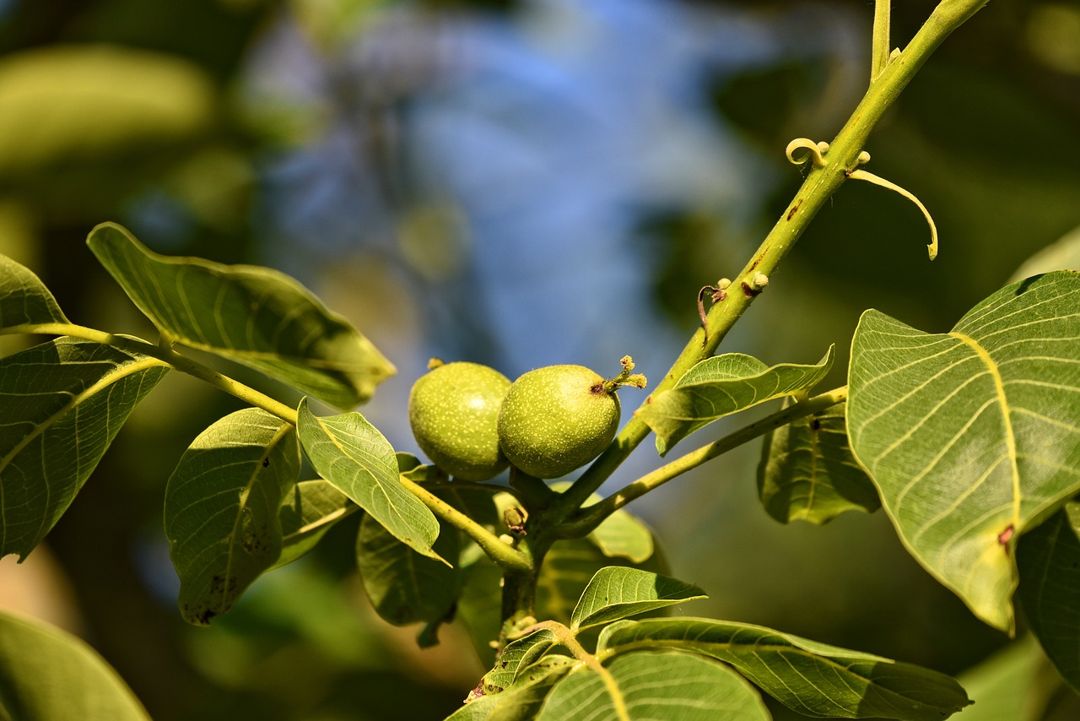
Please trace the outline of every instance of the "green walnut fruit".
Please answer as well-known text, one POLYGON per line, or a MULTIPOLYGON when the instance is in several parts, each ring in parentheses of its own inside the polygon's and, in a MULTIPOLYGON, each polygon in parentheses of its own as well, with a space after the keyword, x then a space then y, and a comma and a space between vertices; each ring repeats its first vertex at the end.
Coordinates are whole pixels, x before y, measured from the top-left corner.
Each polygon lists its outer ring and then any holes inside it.
POLYGON ((507 460, 500 451, 497 426, 500 407, 511 383, 504 375, 487 366, 465 362, 453 362, 436 367, 416 381, 410 393, 408 408, 411 428, 420 448, 438 466, 454 477, 472 481, 482 481, 492 478, 507 467, 507 460))
POLYGON ((620 404, 615 392, 616 382, 606 380, 591 369, 578 365, 556 365, 529 371, 517 379, 506 394, 498 420, 498 433, 502 451, 512 464, 525 473, 540 478, 560 477, 589 462, 605 449, 614 437, 620 419, 620 404))

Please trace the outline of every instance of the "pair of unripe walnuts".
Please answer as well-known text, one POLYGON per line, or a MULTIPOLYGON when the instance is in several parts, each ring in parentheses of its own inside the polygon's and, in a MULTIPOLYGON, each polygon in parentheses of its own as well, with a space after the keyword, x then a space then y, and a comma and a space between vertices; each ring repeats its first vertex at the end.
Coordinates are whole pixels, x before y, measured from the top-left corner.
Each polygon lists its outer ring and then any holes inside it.
POLYGON ((489 480, 512 464, 521 471, 537 478, 560 478, 596 457, 612 440, 619 424, 620 405, 615 391, 620 384, 644 385, 644 377, 626 380, 633 363, 626 357, 622 376, 610 381, 581 365, 553 365, 529 371, 512 383, 506 376, 487 366, 469 362, 433 363, 433 369, 416 381, 409 395, 409 420, 418 445, 436 465, 454 477, 471 481, 489 480))

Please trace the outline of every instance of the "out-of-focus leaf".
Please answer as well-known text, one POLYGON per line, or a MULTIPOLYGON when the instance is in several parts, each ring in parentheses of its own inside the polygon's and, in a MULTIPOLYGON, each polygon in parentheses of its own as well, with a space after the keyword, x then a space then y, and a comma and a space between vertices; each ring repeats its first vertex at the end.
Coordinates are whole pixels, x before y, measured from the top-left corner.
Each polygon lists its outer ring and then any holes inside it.
POLYGON ((845 404, 840 404, 771 431, 764 439, 762 456, 758 469, 758 490, 761 501, 769 515, 781 523, 802 520, 821 525, 848 511, 874 512, 881 505, 872 481, 858 465, 848 446, 845 416, 845 404))
POLYGON ((729 664, 783 704, 803 715, 828 718, 883 718, 910 721, 938 721, 958 711, 969 703, 964 690, 953 679, 931 670, 867 654, 834 647, 753 625, 700 618, 675 618, 622 622, 606 627, 601 634, 598 653, 630 646, 637 647, 674 648, 704 654, 729 664))
POLYGON ((90 249, 138 307, 171 340, 239 362, 344 409, 369 399, 377 384, 394 373, 394 369, 370 341, 339 316, 328 310, 312 293, 290 277, 268 268, 252 266, 229 266, 195 258, 173 258, 150 252, 120 225, 105 223, 94 228, 87 241, 90 249))
POLYGON ((1028 638, 1016 642, 961 675, 958 680, 973 700, 973 705, 963 710, 957 717, 962 721, 1066 721, 1080 717, 1080 697, 1068 689, 1056 672, 1052 669, 1035 642, 1028 638), (1059 715, 1071 710, 1071 715, 1059 715))
POLYGON ((85 642, 56 628, 34 621, 0 613, 0 717, 7 721, 68 721, 75 718, 81 721, 150 721, 150 717, 117 673, 85 642))
POLYGON ((227 612, 247 587, 278 561, 282 547, 282 532, 279 511, 287 492, 295 486, 299 469, 299 454, 294 426, 262 410, 249 408, 224 416, 200 434, 184 453, 167 484, 164 509, 165 534, 169 541, 171 558, 181 582, 179 601, 182 616, 190 623, 205 625, 215 616, 227 612))
POLYGON ((672 578, 632 568, 610 566, 598 570, 584 590, 571 616, 571 630, 575 632, 581 629, 603 625, 631 616, 693 600, 707 598, 706 594, 700 588, 672 578))
POLYGON ((122 150, 132 151, 173 144, 208 127, 214 103, 212 85, 197 67, 177 57, 129 48, 81 45, 65 47, 56 45, 6 56, 0 63, 0 174, 12 174, 43 167, 93 159, 122 150))
POLYGON ((1061 676, 1080 693, 1080 502, 1074 501, 1067 504, 1053 516, 1021 539, 1017 551, 1017 560, 1020 576, 1019 599, 1030 628, 1061 676))
POLYGON ((815 365, 779 364, 771 367, 756 358, 740 353, 730 353, 706 359, 695 365, 678 380, 673 388, 656 395, 636 413, 656 434, 656 449, 663 456, 681 439, 720 418, 775 399, 808 391, 820 382, 831 368, 834 348, 830 347, 825 356, 815 365))
POLYGON ((287 493, 279 513, 282 535, 282 550, 275 567, 279 567, 292 562, 310 551, 335 524, 359 509, 346 496, 325 480, 317 479, 299 482, 287 493))
POLYGON ((439 560, 432 546, 439 533, 439 524, 432 512, 402 485, 398 476, 398 463, 393 449, 385 437, 359 413, 355 412, 320 418, 310 412, 305 398, 298 408, 298 434, 306 454, 320 475, 365 511, 395 537, 421 554, 439 560))
POLYGON ((25 324, 54 323, 64 323, 68 322, 51 293, 32 271, 4 255, 0 254, 0 328, 8 328, 25 324))
POLYGON ((1060 271, 1006 286, 972 308, 948 334, 926 334, 874 310, 864 313, 854 336, 849 379, 848 425, 852 450, 878 486, 885 509, 909 551, 929 572, 960 596, 979 618, 1000 629, 1012 630, 1014 622, 1011 598, 1018 582, 1013 550, 1018 536, 1080 489, 1080 284, 1080 272, 1060 271))
POLYGON ((3 409, 3 422, 0 426, 0 557, 14 552, 24 558, 43 538, 64 513, 97 464, 134 407, 165 375, 169 368, 159 360, 91 342, 62 338, 30 348, 0 360, 0 405, 3 409))
POLYGON ((738 675, 723 665, 697 655, 668 651, 638 651, 617 656, 606 665, 607 680, 588 666, 581 665, 555 685, 537 717, 538 721, 566 721, 570 719, 588 719, 592 721, 652 721, 658 719, 678 719, 682 721, 768 721, 771 717, 754 688, 738 675))
POLYGON ((1080 270, 1080 228, 1077 228, 1056 242, 1040 251, 1023 263, 1013 275, 1009 282, 1019 281, 1035 275, 1061 270, 1080 270))
POLYGON ((537 716, 540 706, 556 682, 572 669, 576 663, 571 659, 560 656, 547 656, 519 672, 517 683, 503 691, 493 695, 484 695, 472 700, 449 717, 445 721, 533 721, 537 716))
POLYGON ((606 556, 610 558, 621 557, 637 564, 647 562, 654 552, 653 532, 637 517, 624 510, 620 509, 605 519, 587 538, 606 556))

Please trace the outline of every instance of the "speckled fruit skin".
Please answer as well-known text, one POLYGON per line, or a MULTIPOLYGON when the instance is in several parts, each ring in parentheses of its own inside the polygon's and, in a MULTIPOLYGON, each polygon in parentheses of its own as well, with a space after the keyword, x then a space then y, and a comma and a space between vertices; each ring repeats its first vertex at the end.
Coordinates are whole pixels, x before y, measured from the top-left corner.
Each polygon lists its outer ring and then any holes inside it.
POLYGON ((502 450, 513 465, 528 474, 540 478, 554 478, 563 476, 593 459, 606 448, 614 436, 619 423, 620 407, 617 396, 602 389, 604 379, 589 368, 577 365, 555 365, 526 372, 513 383, 503 402, 498 421, 498 433, 502 450))
POLYGON ((454 362, 437 367, 417 380, 410 393, 408 407, 410 424, 415 438, 423 451, 434 463, 452 476, 471 481, 488 480, 506 468, 508 463, 499 448, 497 423, 500 407, 511 384, 508 378, 488 366, 465 362, 454 362))

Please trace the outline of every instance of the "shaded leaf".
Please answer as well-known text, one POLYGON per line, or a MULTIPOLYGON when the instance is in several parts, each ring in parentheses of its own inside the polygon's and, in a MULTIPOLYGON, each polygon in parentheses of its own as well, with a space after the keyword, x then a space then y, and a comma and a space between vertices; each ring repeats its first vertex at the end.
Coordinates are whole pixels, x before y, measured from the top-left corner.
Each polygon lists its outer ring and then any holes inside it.
POLYGON ((449 717, 445 721, 533 721, 542 703, 556 682, 572 669, 576 663, 571 659, 560 656, 548 656, 525 668, 518 676, 518 683, 495 695, 484 695, 469 702, 449 717))
POLYGON ((706 359, 698 363, 682 376, 672 389, 659 393, 635 413, 656 433, 656 449, 662 456, 686 436, 720 418, 772 400, 808 391, 820 382, 832 367, 833 351, 831 345, 825 356, 815 365, 779 364, 771 367, 754 357, 739 353, 726 354, 706 359))
POLYGON ((1014 626, 1011 598, 1017 582, 1013 550, 1017 537, 1080 488, 1080 273, 1060 271, 1004 287, 970 310, 948 334, 925 334, 874 310, 864 313, 854 336, 849 381, 848 424, 852 450, 878 485, 883 505, 908 550, 932 574, 961 597, 979 618, 1007 631, 1014 626))
POLYGON ((405 625, 418 622, 434 623, 448 620, 452 614, 462 584, 462 571, 457 567, 461 543, 459 530, 450 526, 442 528, 434 545, 437 557, 421 555, 398 540, 369 515, 365 515, 361 522, 356 545, 356 555, 363 585, 375 609, 383 619, 394 625, 405 625), (453 567, 441 560, 449 560, 453 567))
POLYGON ((588 627, 604 625, 620 619, 657 609, 708 597, 700 588, 672 578, 629 567, 609 567, 598 570, 585 588, 571 616, 571 629, 575 632, 588 627))
POLYGON ((628 648, 675 648, 707 655, 731 665, 760 688, 793 710, 803 715, 827 718, 881 718, 911 721, 939 721, 969 704, 965 691, 953 679, 931 670, 867 654, 829 646, 754 625, 699 618, 675 618, 626 621, 606 627, 601 634, 598 652, 628 648))
POLYGON ((961 721, 1070 721, 1080 717, 1080 697, 1071 692, 1051 666, 1033 639, 1028 638, 1013 643, 960 676, 959 680, 973 700, 973 705, 966 708, 956 717, 961 721))
POLYGON ((187 622, 202 625, 230 609, 248 585, 278 562, 283 542, 279 510, 289 490, 295 486, 300 463, 295 430, 292 425, 262 410, 251 408, 231 413, 211 425, 194 440, 182 456, 167 485, 164 508, 164 524, 173 563, 181 582, 179 601, 182 616, 187 622))
POLYGON ((1067 504, 1047 521, 1021 539, 1017 553, 1020 578, 1019 599, 1029 626, 1058 672, 1074 689, 1080 692, 1080 502, 1074 501, 1067 504))
POLYGON ((86 243, 138 308, 170 339, 244 364, 341 408, 349 408, 370 398, 377 384, 394 373, 394 368, 372 344, 338 315, 326 309, 314 295, 295 280, 272 269, 253 266, 228 266, 196 258, 173 258, 150 252, 120 225, 105 223, 93 229, 86 243))
POLYGON ((668 651, 639 651, 617 656, 607 664, 608 682, 591 668, 581 665, 555 685, 542 707, 537 721, 565 721, 569 719, 588 719, 592 721, 653 721, 657 719, 678 719, 682 721, 768 721, 770 716, 755 690, 743 679, 726 667, 702 656, 668 651))
POLYGON ((94 343, 62 338, 30 348, 0 360, 0 405, 4 410, 4 422, 0 426, 0 557, 14 552, 24 558, 41 540, 64 513, 97 464, 136 404, 163 378, 169 368, 159 360, 94 343))
POLYGON ((326 417, 313 416, 305 398, 300 404, 298 412, 298 434, 306 454, 321 477, 328 481, 402 542, 423 555, 440 558, 431 548, 439 532, 439 524, 432 512, 402 485, 398 477, 398 463, 393 448, 377 429, 360 414, 355 412, 326 417))
POLYGON ((117 673, 85 642, 59 629, 34 621, 0 613, 0 718, 13 721, 150 721, 150 717, 117 673))
POLYGON ((299 558, 311 550, 336 523, 350 515, 358 509, 346 496, 325 480, 317 479, 299 482, 287 493, 279 512, 279 516, 282 532, 282 550, 275 567, 283 566, 299 558))
POLYGON ((772 431, 765 436, 762 456, 758 468, 758 485, 759 497, 769 515, 781 523, 801 520, 821 525, 848 511, 872 512, 880 508, 880 501, 872 481, 856 462, 848 446, 844 404, 839 404, 808 417, 802 418, 772 431))
POLYGON ((36 275, 29 269, 0 253, 0 328, 8 328, 25 324, 56 323, 64 323, 68 322, 51 293, 36 275))

